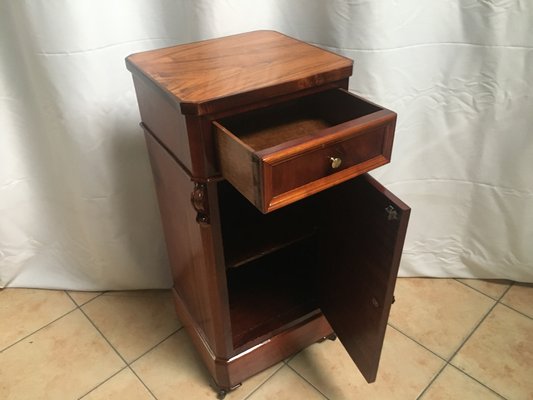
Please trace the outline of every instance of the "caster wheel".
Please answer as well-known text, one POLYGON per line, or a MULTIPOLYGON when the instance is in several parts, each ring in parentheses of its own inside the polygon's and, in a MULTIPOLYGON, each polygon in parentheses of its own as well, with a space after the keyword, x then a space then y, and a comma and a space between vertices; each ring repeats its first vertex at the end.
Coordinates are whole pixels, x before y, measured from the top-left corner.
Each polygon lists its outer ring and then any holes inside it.
POLYGON ((227 391, 223 389, 220 389, 217 394, 217 399, 222 400, 226 397, 227 393, 227 391))

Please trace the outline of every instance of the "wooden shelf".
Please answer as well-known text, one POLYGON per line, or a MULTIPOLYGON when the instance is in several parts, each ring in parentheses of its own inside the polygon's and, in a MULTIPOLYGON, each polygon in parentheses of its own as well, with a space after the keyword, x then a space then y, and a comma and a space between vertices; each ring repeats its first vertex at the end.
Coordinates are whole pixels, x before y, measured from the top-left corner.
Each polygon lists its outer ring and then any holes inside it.
POLYGON ((244 267, 228 271, 227 276, 233 344, 236 349, 248 348, 277 333, 292 326, 312 314, 319 312, 318 307, 315 279, 317 258, 316 241, 313 236, 301 241, 248 264, 244 267))
POLYGON ((293 235, 285 241, 280 237, 271 237, 268 242, 260 241, 252 243, 251 245, 238 251, 234 254, 229 255, 226 265, 227 268, 233 268, 240 267, 244 265, 283 249, 310 238, 315 234, 315 231, 307 233, 307 232, 298 236, 293 235))
POLYGON ((287 207, 269 214, 262 214, 248 201, 244 198, 227 182, 219 182, 219 198, 224 246, 226 269, 239 267, 299 242, 309 238, 316 233, 315 221, 310 218, 311 213, 306 213, 306 209, 311 205, 311 201, 304 201, 300 203, 300 207, 287 207))

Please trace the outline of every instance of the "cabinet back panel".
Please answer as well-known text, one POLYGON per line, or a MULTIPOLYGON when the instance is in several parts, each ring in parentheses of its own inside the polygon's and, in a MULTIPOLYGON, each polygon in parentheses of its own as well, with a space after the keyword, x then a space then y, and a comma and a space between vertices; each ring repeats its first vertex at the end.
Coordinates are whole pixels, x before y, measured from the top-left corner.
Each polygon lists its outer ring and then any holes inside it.
POLYGON ((308 237, 316 231, 313 214, 310 210, 312 200, 303 201, 293 206, 288 206, 268 214, 263 214, 226 181, 221 181, 218 186, 219 207, 226 266, 228 268, 238 267, 248 262, 308 237))
POLYGON ((234 348, 239 348, 243 346, 250 347, 275 334, 292 326, 312 312, 317 312, 316 290, 314 286, 317 255, 316 237, 312 237, 240 267, 228 271, 228 291, 230 307, 230 315, 234 348))

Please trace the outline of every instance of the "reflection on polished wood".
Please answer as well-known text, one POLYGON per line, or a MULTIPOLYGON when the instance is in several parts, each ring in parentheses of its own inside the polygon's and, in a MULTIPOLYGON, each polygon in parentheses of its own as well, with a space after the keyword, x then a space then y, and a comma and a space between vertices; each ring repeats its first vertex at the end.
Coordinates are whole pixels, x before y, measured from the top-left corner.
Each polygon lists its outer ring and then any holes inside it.
POLYGON ((262 97, 283 94, 339 80, 351 74, 353 60, 323 50, 274 31, 257 31, 247 33, 135 54, 128 58, 129 66, 138 70, 179 101, 185 111, 201 115, 205 105, 215 100, 246 93, 257 99, 262 97))

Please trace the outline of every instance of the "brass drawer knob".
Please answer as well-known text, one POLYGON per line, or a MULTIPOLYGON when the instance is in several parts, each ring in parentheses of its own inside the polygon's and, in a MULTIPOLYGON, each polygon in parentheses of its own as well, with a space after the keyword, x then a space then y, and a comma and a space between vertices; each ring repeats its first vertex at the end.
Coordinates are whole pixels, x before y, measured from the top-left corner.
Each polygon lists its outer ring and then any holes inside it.
POLYGON ((339 168, 342 162, 342 159, 337 157, 329 157, 329 158, 331 162, 331 167, 334 169, 339 168))

